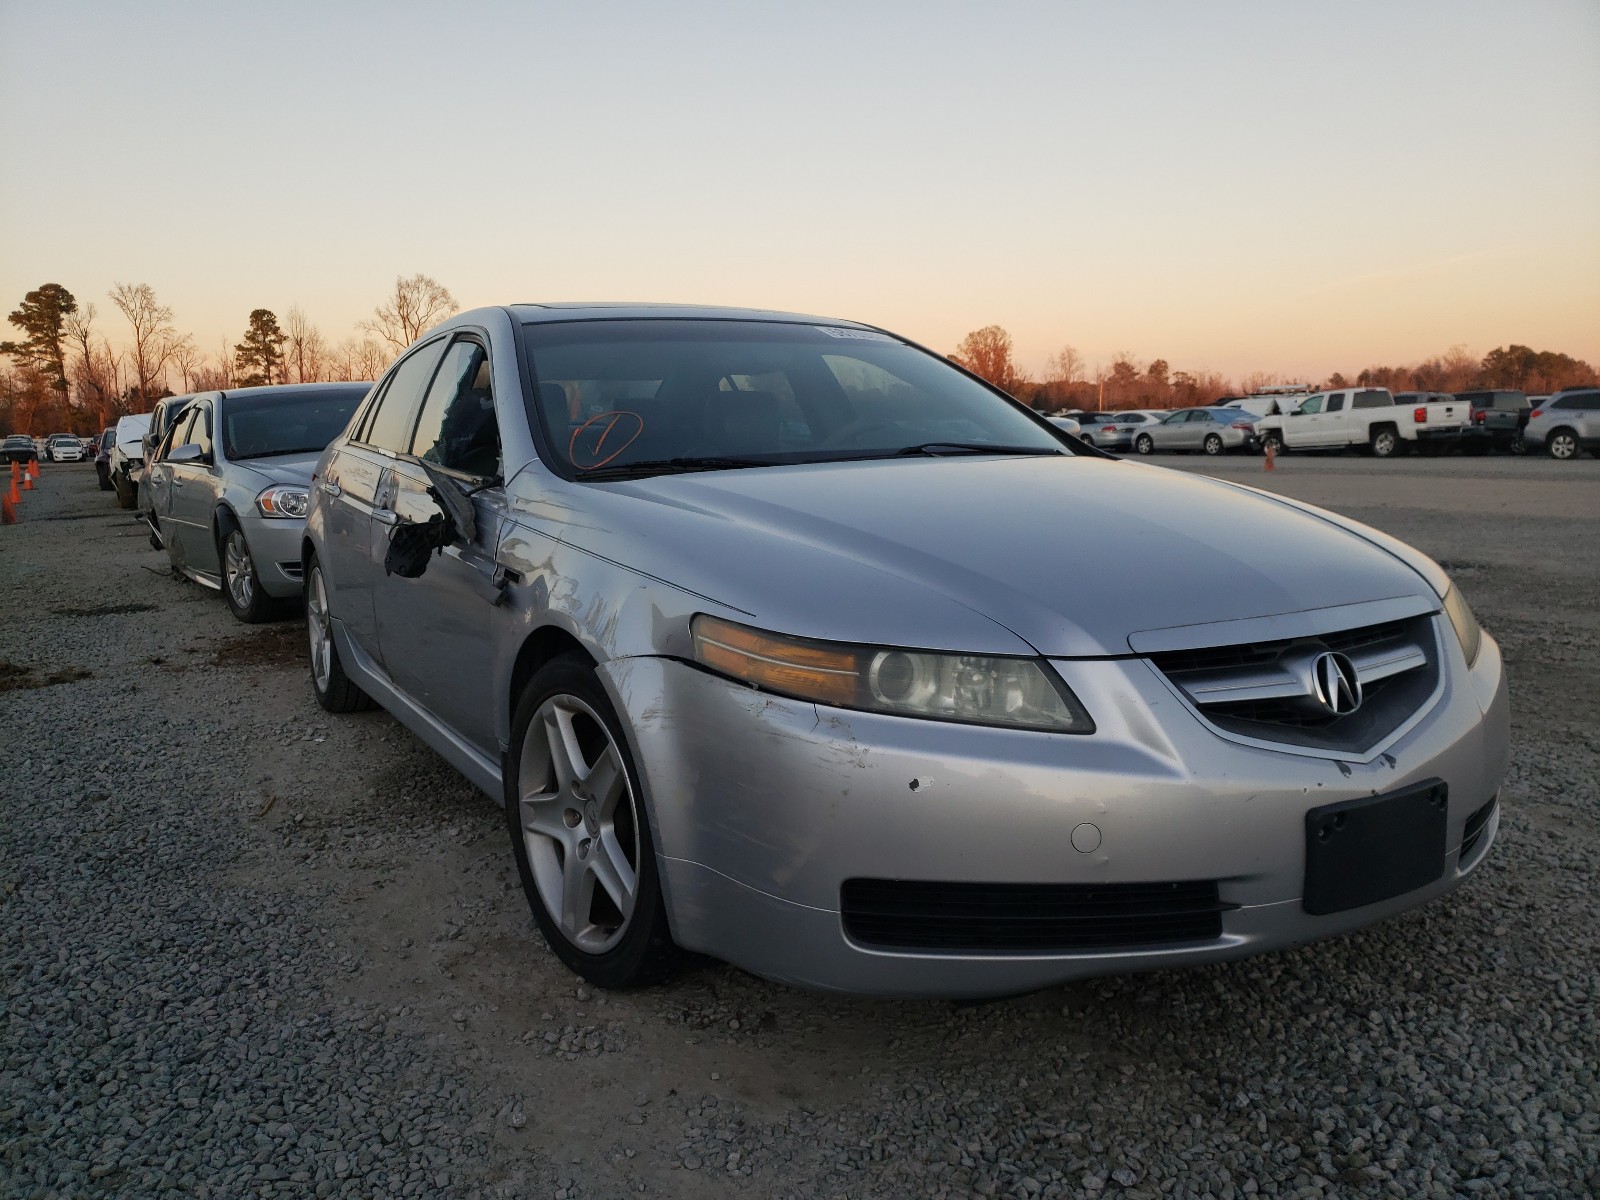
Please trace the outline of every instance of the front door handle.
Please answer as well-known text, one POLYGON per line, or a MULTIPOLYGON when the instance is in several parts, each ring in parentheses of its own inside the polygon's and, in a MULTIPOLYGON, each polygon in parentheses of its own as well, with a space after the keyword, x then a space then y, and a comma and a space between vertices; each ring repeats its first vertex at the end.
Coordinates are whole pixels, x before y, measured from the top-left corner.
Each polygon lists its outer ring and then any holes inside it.
POLYGON ((342 489, 337 483, 330 481, 324 481, 321 486, 326 495, 333 498, 339 498, 342 494, 342 489))
POLYGON ((373 519, 382 524, 389 526, 394 526, 400 523, 400 518, 398 513, 391 509, 375 508, 372 513, 373 519))

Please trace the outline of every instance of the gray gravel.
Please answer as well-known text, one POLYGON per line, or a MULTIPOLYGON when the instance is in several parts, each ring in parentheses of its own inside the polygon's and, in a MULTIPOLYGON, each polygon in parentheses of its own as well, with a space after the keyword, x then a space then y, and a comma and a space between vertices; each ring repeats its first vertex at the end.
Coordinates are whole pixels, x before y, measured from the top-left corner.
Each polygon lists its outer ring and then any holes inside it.
MULTIPOLYGON (((69 665, 92 677, 0 693, 0 904, 0 1194, 36 1196, 850 1196, 1582 1196, 1600 1193, 1600 966, 1595 905, 1600 763, 1600 464, 1457 460, 1391 463, 1288 457, 1268 483, 1371 521, 1445 559, 1513 664, 1514 758, 1499 846, 1471 884, 1422 911, 1348 938, 1232 965, 1102 980, 981 1006, 818 997, 704 963, 648 993, 606 994, 579 984, 535 940, 494 808, 382 713, 331 719, 313 705, 298 661, 300 626, 239 627, 214 595, 165 577, 160 559, 81 467, 49 468, 19 527, 0 530, 0 658, 35 682, 69 665)), ((1262 483, 1258 461, 1183 464, 1262 483)))

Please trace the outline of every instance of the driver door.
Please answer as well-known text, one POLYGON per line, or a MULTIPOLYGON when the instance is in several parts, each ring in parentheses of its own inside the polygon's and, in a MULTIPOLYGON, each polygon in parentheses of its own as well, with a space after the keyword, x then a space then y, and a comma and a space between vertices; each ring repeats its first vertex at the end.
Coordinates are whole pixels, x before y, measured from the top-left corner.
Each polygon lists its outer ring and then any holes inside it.
POLYGON ((1284 416, 1283 435, 1285 444, 1297 448, 1317 447, 1322 431, 1320 427, 1321 413, 1324 396, 1314 395, 1305 400, 1299 408, 1284 416))

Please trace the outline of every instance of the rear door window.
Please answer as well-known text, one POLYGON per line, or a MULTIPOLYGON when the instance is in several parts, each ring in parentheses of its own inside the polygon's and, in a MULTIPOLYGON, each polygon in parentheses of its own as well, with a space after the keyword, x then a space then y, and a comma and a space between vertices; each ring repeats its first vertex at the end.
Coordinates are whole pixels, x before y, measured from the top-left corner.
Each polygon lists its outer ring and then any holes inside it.
POLYGON ((1328 401, 1327 411, 1331 413, 1343 410, 1345 403, 1345 393, 1338 393, 1329 396, 1328 401))

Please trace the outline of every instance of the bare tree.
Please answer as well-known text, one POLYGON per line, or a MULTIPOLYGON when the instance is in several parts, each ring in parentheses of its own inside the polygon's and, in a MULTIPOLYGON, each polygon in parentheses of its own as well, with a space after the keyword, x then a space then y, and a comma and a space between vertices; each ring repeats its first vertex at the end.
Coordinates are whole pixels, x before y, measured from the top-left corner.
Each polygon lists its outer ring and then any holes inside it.
POLYGON ((194 343, 191 337, 186 334, 176 340, 171 350, 171 361, 180 374, 182 393, 188 393, 199 390, 195 385, 198 375, 205 363, 205 355, 194 343))
POLYGON ((1064 384, 1071 384, 1079 381, 1083 378, 1084 362, 1077 350, 1069 345, 1065 345, 1051 360, 1050 365, 1054 373, 1054 380, 1064 384))
POLYGON ((116 391, 115 382, 107 379, 102 369, 103 364, 94 345, 96 308, 92 303, 85 303, 81 308, 67 316, 63 329, 75 355, 71 360, 69 372, 77 391, 80 403, 93 406, 99 415, 102 428, 106 423, 116 391))
POLYGON ((329 349, 324 337, 298 305, 293 305, 287 312, 284 324, 286 364, 296 383, 320 381, 328 377, 330 366, 328 361, 329 349))
POLYGON ((358 328, 377 334, 397 350, 404 349, 435 324, 458 311, 459 306, 446 288, 428 276, 418 274, 408 278, 397 277, 394 293, 387 302, 374 310, 374 318, 361 323, 358 328))
POLYGON ((152 288, 147 284, 129 284, 117 283, 108 295, 129 322, 132 332, 131 362, 138 389, 138 398, 142 401, 154 400, 156 390, 164 385, 165 370, 174 348, 180 340, 172 321, 172 309, 159 304, 152 288))

